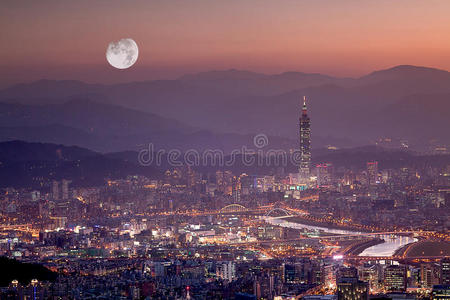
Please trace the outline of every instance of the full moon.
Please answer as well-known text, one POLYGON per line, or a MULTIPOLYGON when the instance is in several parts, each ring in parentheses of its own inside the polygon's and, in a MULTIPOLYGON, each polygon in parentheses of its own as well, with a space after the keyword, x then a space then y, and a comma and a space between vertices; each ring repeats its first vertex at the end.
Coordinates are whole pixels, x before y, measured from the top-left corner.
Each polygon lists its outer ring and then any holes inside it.
POLYGON ((108 62, 114 67, 120 69, 125 69, 131 67, 136 61, 138 57, 138 47, 135 41, 129 38, 125 38, 115 42, 111 42, 107 47, 106 56, 108 62))

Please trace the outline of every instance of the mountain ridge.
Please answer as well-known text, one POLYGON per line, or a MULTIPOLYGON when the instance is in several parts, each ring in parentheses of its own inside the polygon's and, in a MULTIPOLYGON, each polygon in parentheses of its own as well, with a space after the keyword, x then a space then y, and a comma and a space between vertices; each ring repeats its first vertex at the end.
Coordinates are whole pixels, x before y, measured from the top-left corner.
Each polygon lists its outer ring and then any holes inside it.
MULTIPOLYGON (((156 115, 182 125, 177 127, 204 129, 217 134, 231 133, 248 135, 261 133, 296 140, 300 100, 305 94, 308 98, 308 109, 311 116, 313 136, 330 136, 336 139, 345 139, 350 137, 357 144, 367 144, 383 136, 389 136, 397 139, 406 138, 411 139, 411 144, 427 143, 434 138, 434 131, 439 130, 440 144, 450 144, 450 135, 441 128, 435 129, 425 123, 423 132, 416 135, 403 131, 391 131, 392 121, 389 126, 380 122, 376 123, 379 118, 376 114, 407 97, 417 94, 437 95, 450 93, 450 73, 444 70, 406 65, 402 65, 387 69, 375 71, 359 78, 337 78, 315 73, 288 72, 270 75, 238 70, 214 71, 185 76, 175 80, 146 81, 109 85, 83 84, 79 82, 64 81, 60 86, 57 81, 44 81, 44 87, 34 91, 23 86, 0 91, 0 101, 38 105, 64 102, 70 97, 79 99, 88 98, 101 103, 115 105, 156 115), (305 80, 297 79, 306 76, 305 80)), ((414 118, 403 110, 395 111, 400 106, 394 106, 390 113, 397 116, 400 125, 404 128, 413 127, 414 118)), ((430 107, 436 111, 448 111, 448 107, 441 102, 440 107, 430 107)), ((450 127, 450 121, 442 123, 442 127, 450 127)), ((117 129, 124 132, 126 126, 117 129)), ((4 127, 12 124, 0 124, 4 127)), ((430 115, 436 114, 430 110, 430 115)), ((109 122, 104 118, 104 124, 109 122)), ((149 132, 151 128, 142 131, 149 132)))

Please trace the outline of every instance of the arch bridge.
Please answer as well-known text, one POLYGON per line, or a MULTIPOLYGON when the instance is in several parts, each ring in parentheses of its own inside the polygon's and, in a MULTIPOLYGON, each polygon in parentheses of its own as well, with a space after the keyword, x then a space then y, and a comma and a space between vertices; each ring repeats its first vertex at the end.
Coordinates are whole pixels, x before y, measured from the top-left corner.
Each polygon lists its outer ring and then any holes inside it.
POLYGON ((248 210, 245 206, 238 204, 231 204, 226 206, 221 209, 220 209, 219 213, 222 214, 236 213, 247 212, 248 210))

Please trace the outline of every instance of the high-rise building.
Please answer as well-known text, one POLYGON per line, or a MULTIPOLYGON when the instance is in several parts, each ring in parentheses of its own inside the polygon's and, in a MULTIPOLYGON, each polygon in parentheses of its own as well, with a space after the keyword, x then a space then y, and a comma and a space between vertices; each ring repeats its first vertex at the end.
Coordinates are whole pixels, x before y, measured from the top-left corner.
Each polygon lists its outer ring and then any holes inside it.
POLYGON ((432 289, 432 299, 435 300, 446 300, 450 299, 450 285, 434 285, 432 289))
POLYGON ((294 283, 297 281, 296 276, 295 266, 292 264, 283 264, 284 270, 284 281, 288 283, 294 283))
POLYGON ((371 289, 375 289, 378 287, 379 281, 379 268, 378 268, 380 265, 367 264, 367 265, 360 266, 358 270, 358 278, 362 281, 368 282, 371 289))
POLYGON ((221 263, 216 266, 216 274, 219 278, 230 281, 231 282, 232 281, 236 278, 236 274, 235 263, 230 261, 229 262, 225 262, 221 263))
POLYGON ((187 182, 187 187, 190 188, 194 187, 195 183, 196 185, 195 174, 194 170, 192 170, 191 166, 188 165, 187 170, 186 176, 187 182))
POLYGON ((391 265, 387 267, 386 268, 384 272, 384 286, 386 291, 391 292, 402 292, 406 291, 407 280, 406 275, 406 270, 405 266, 391 265))
POLYGON ((378 180, 378 162, 376 161, 370 161, 372 162, 367 162, 367 181, 368 185, 373 185, 377 184, 378 180))
POLYGON ((240 203, 241 199, 241 186, 240 179, 236 177, 234 179, 233 177, 232 188, 232 195, 234 203, 240 203))
POLYGON ((69 187, 70 181, 65 179, 63 179, 61 183, 61 187, 62 197, 63 200, 67 200, 69 197, 69 187))
POLYGON ((439 284, 439 269, 433 264, 421 264, 420 269, 420 286, 423 288, 430 288, 434 285, 439 284))
POLYGON ((338 281, 343 278, 353 278, 358 279, 358 272, 357 268, 353 267, 340 267, 337 271, 336 276, 336 280, 338 281))
POLYGON ((311 136, 310 119, 307 113, 306 98, 304 96, 303 101, 302 114, 300 118, 300 155, 301 153, 300 160, 299 173, 301 181, 306 181, 309 177, 310 173, 311 157, 311 148, 310 142, 311 144, 310 138, 311 136))
POLYGON ((60 195, 59 192, 59 185, 58 181, 54 180, 52 183, 52 196, 54 200, 59 200, 60 195))
POLYGON ((317 174, 317 185, 320 186, 329 185, 332 183, 333 179, 333 165, 330 163, 321 163, 323 164, 319 164, 316 166, 317 174))
POLYGON ((360 281, 356 278, 343 278, 338 281, 337 286, 337 290, 338 300, 368 300, 369 290, 368 283, 360 281))
POLYGON ((440 272, 440 276, 441 284, 444 285, 450 285, 450 259, 448 258, 446 258, 441 260, 441 264, 440 268, 441 268, 440 272))
POLYGON ((31 191, 30 196, 31 194, 31 199, 32 201, 36 201, 40 199, 40 191, 31 191))

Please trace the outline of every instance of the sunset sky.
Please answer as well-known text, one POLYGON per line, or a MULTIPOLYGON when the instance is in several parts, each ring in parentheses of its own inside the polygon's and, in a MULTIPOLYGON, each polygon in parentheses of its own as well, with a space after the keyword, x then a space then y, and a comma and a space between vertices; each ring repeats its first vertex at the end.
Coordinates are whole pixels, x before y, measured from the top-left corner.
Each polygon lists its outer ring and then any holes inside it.
POLYGON ((250 0, 197 1, 193 0, 129 1, 108 0, 104 1, 44 1, 17 1, 3 1, 0 5, 0 85, 43 78, 60 79, 77 79, 92 82, 117 82, 163 78, 171 78, 187 73, 217 69, 242 69, 270 73, 290 71, 317 72, 340 76, 359 76, 371 71, 401 64, 421 65, 450 70, 450 1, 445 0, 347 1, 314 1, 284 0, 280 1, 250 0), (129 70, 117 70, 108 65, 105 58, 105 51, 109 42, 128 37, 133 38, 139 46, 140 55, 136 64, 129 70))

